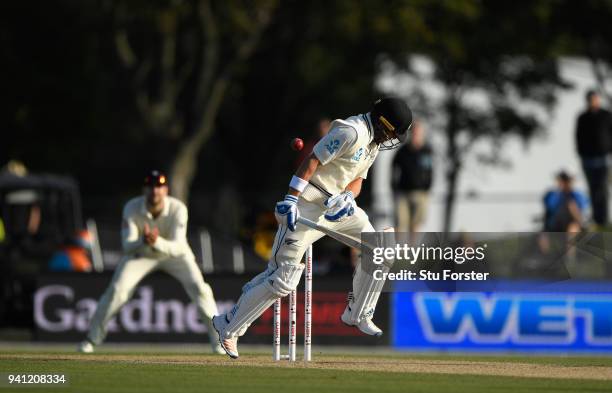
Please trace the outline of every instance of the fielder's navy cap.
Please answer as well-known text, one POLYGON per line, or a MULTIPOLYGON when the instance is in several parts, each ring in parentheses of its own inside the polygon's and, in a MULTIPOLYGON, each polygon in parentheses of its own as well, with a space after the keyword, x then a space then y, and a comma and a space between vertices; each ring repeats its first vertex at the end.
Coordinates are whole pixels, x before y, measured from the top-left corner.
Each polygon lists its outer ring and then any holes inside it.
POLYGON ((163 186, 167 186, 168 181, 166 175, 160 171, 156 170, 151 170, 146 176, 144 180, 144 185, 147 186, 156 187, 163 186))

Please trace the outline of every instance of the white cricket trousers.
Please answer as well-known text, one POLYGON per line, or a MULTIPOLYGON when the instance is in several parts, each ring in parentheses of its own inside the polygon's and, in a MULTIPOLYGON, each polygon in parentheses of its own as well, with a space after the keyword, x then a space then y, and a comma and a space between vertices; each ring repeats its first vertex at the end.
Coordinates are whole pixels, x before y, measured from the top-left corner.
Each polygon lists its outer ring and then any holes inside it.
MULTIPOLYGON (((297 224, 296 230, 292 232, 284 224, 278 227, 271 256, 266 270, 249 281, 243 288, 243 293, 233 310, 226 314, 225 318, 229 323, 224 333, 226 338, 244 335, 251 323, 259 317, 280 295, 276 293, 266 294, 263 299, 248 300, 254 293, 253 288, 264 285, 264 281, 273 279, 274 275, 286 278, 285 282, 281 283, 280 287, 295 289, 299 282, 302 270, 290 269, 291 265, 299 265, 307 248, 326 234, 310 228, 302 224, 297 224), (253 302, 257 305, 250 310, 244 310, 243 304, 247 303, 252 306, 253 302), (280 273, 287 270, 286 274, 280 273)), ((375 232, 366 213, 360 208, 356 206, 354 215, 350 216, 339 222, 328 222, 324 217, 325 208, 322 204, 304 201, 300 198, 298 205, 300 215, 329 228, 347 235, 360 238, 362 232, 375 232)), ((279 287, 278 283, 273 285, 279 287)))
POLYGON ((190 298, 196 305, 202 321, 207 325, 212 344, 216 344, 218 339, 215 331, 212 327, 212 317, 218 313, 212 289, 204 280, 199 268, 193 258, 168 258, 159 260, 150 258, 141 257, 137 258, 125 258, 115 271, 111 283, 100 299, 90 324, 90 328, 87 337, 93 344, 98 345, 105 339, 107 332, 107 323, 131 297, 139 282, 147 275, 159 269, 166 272, 178 280, 182 285, 190 298))

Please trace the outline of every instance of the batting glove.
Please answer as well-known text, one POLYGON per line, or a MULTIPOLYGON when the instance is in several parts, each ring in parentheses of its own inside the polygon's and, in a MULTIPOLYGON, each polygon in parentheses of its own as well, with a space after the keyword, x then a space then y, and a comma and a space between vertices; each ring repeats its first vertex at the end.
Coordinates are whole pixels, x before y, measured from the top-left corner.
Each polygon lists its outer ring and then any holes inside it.
POLYGON ((291 195, 286 195, 284 200, 277 203, 275 210, 275 216, 280 226, 281 225, 286 225, 291 231, 295 231, 297 221, 299 217, 299 211, 297 205, 298 197, 291 195))
POLYGON ((324 203, 327 209, 324 215, 325 219, 329 221, 336 222, 340 221, 347 217, 354 215, 356 205, 352 191, 346 191, 339 194, 331 197, 327 199, 324 203))

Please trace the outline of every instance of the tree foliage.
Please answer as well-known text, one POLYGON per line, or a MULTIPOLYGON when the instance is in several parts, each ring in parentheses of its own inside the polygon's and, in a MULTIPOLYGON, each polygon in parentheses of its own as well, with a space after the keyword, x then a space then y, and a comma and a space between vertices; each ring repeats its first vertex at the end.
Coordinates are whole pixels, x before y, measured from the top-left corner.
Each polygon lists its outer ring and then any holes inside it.
POLYGON ((586 0, 581 2, 563 1, 558 1, 554 9, 552 29, 557 42, 564 52, 576 56, 583 56, 590 60, 593 72, 596 78, 599 90, 607 97, 608 102, 612 102, 612 94, 605 84, 612 76, 612 43, 609 39, 612 35, 612 26, 610 22, 612 15, 612 0, 586 0))
MULTIPOLYGON (((444 86, 445 99, 438 105, 413 100, 417 92, 403 92, 422 113, 440 114, 448 149, 445 153, 449 164, 446 223, 449 228, 456 187, 466 155, 477 140, 489 140, 492 151, 484 159, 495 163, 507 135, 519 135, 527 139, 543 128, 542 120, 532 108, 551 108, 563 82, 559 78, 556 59, 560 53, 596 54, 596 58, 609 63, 611 50, 608 40, 610 1, 535 0, 531 2, 459 0, 328 1, 102 0, 91 2, 61 0, 30 7, 24 2, 4 2, 0 14, 0 54, 7 71, 1 75, 3 86, 2 126, 12 137, 0 146, 2 159, 19 158, 35 170, 70 172, 79 178, 87 202, 92 195, 109 196, 95 200, 100 214, 108 212, 106 203, 120 206, 115 199, 135 192, 143 170, 156 166, 170 171, 174 193, 185 199, 201 198, 218 190, 236 189, 225 194, 233 206, 266 205, 285 189, 294 158, 287 145, 291 136, 307 137, 318 116, 342 117, 367 110, 376 95, 375 82, 382 65, 392 63, 396 70, 412 71, 412 55, 426 56, 433 64, 435 82, 444 86), (474 105, 471 96, 482 96, 486 105, 474 105)), ((210 222, 216 210, 194 209, 195 220, 210 222)))
MULTIPOLYGON (((478 141, 485 139, 489 141, 490 153, 479 156, 484 163, 495 164, 501 162, 504 140, 510 135, 518 135, 527 140, 544 128, 546 119, 538 115, 538 110, 550 110, 554 104, 560 88, 568 86, 559 78, 555 43, 549 40, 547 28, 550 24, 553 4, 544 0, 518 4, 511 1, 486 1, 460 0, 451 2, 443 1, 426 2, 420 10, 428 30, 421 36, 425 39, 411 52, 426 56, 431 62, 435 82, 443 87, 445 97, 434 107, 427 101, 419 108, 422 113, 438 115, 446 141, 445 161, 446 197, 443 229, 450 231, 459 178, 467 155, 478 141)), ((406 66, 396 62, 397 73, 402 70, 415 73, 409 61, 406 66)))

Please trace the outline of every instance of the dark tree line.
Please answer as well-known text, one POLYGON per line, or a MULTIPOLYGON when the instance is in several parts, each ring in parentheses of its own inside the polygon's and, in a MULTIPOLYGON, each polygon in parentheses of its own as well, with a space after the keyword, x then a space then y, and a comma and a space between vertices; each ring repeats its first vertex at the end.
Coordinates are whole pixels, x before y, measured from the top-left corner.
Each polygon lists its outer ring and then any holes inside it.
MULTIPOLYGON (((526 140, 546 128, 533 112, 522 110, 517 102, 528 102, 535 108, 551 109, 560 88, 568 88, 559 77, 556 59, 564 54, 588 56, 603 88, 609 72, 612 52, 608 31, 612 7, 608 1, 532 1, 522 4, 510 1, 310 1, 104 0, 94 1, 60 0, 52 2, 4 2, 0 7, 0 55, 3 63, 2 88, 0 160, 20 159, 33 170, 74 174, 78 179, 91 214, 106 215, 111 208, 104 203, 137 193, 142 172, 149 167, 160 167, 171 173, 173 192, 193 205, 207 203, 213 212, 220 196, 240 205, 268 206, 284 190, 295 159, 287 144, 292 135, 307 137, 319 116, 341 117, 367 110, 375 95, 375 80, 382 63, 392 63, 398 72, 410 72, 410 55, 426 55, 433 63, 436 80, 445 87, 446 98, 440 108, 418 100, 415 92, 403 92, 420 114, 439 114, 447 145, 447 193, 446 228, 451 225, 455 192, 465 155, 476 140, 490 140, 491 153, 481 160, 494 165, 508 135, 521 135, 526 140), (464 97, 474 91, 487 96, 489 107, 471 107, 464 97)), ((201 219, 206 222, 211 215, 202 213, 201 219)))

